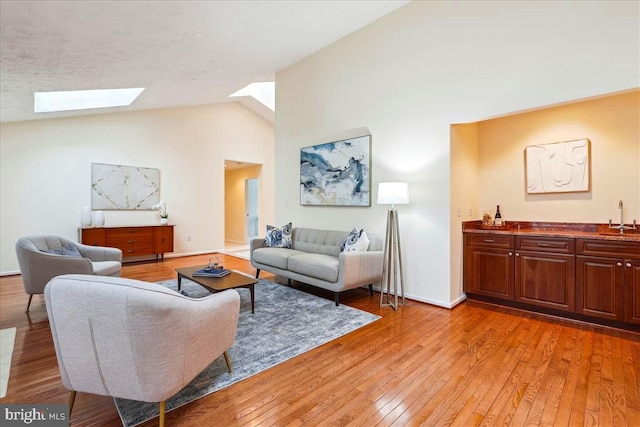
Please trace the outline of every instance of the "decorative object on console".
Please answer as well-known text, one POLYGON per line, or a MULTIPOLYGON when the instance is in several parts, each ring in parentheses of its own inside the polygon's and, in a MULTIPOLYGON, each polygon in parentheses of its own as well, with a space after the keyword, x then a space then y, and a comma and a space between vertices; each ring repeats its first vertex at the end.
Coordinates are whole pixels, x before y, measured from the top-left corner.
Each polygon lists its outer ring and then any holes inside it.
POLYGON ((91 226, 92 224, 92 212, 90 207, 84 207, 82 208, 81 221, 81 225, 84 226, 91 226))
POLYGON ((354 138, 302 148, 300 155, 300 205, 343 206, 370 206, 370 156, 371 134, 354 138))
POLYGON ((367 251, 370 242, 368 237, 363 229, 354 228, 343 242, 341 248, 341 252, 345 252, 360 251, 362 252, 367 251))
POLYGON ((265 243, 265 247, 271 247, 292 248, 292 224, 291 222, 279 228, 274 226, 268 225, 266 226, 265 243))
POLYGON ((590 141, 586 139, 529 146, 525 148, 526 177, 527 193, 531 194, 542 193, 573 192, 585 192, 590 190, 590 141))
POLYGON ((153 210, 158 210, 160 214, 161 218, 161 222, 160 220, 161 225, 165 225, 168 224, 168 216, 166 205, 164 201, 160 201, 151 208, 153 210))
POLYGON ((381 293, 380 306, 391 306, 396 310, 399 305, 399 293, 402 298, 402 306, 405 302, 403 283, 403 274, 401 248, 397 211, 394 204, 409 204, 408 184, 405 182, 379 182, 377 204, 391 204, 391 209, 388 210, 384 251, 383 275, 381 285, 381 293), (390 296, 392 284, 394 299, 392 303, 390 296))
POLYGON ((126 210, 148 210, 159 201, 160 187, 160 169, 96 163, 92 163, 91 194, 91 209, 126 210))
POLYGON ((104 213, 103 211, 95 211, 93 221, 94 225, 100 227, 100 226, 104 226, 105 222, 105 218, 104 213))

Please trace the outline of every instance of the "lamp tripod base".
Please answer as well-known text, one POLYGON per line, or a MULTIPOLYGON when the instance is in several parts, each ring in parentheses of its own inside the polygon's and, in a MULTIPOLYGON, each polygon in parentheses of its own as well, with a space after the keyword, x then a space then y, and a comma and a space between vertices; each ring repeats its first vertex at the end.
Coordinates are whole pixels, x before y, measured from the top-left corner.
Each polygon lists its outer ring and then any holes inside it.
POLYGON ((405 301, 403 281, 402 259, 397 211, 393 209, 388 210, 383 267, 383 276, 381 286, 380 306, 390 306, 396 311, 400 305, 405 305, 405 301))

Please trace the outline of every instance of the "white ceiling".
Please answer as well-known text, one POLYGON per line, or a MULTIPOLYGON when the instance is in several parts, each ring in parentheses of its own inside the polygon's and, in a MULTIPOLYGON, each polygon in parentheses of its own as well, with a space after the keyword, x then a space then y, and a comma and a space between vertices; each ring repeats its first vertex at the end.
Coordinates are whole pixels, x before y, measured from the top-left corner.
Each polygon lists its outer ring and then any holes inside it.
MULTIPOLYGON (((380 1, 309 1, 303 0, 273 1, 13 1, 1 0, 0 5, 0 122, 8 122, 39 119, 237 101, 226 96, 255 81, 273 81, 275 73, 406 4, 404 0, 380 1), (37 91, 53 91, 145 87, 145 91, 131 106, 87 111, 33 114, 33 93, 37 91)), ((252 107, 253 102, 244 100, 245 105, 252 107)))

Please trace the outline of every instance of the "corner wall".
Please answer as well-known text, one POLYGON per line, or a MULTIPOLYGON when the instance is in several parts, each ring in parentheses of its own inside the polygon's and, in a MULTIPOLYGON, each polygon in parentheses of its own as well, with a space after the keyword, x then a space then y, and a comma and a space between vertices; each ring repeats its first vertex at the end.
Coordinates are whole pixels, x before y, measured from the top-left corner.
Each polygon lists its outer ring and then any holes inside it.
MULTIPOLYGON (((274 218, 273 200, 274 196, 273 167, 274 134, 272 125, 237 102, 215 105, 10 123, 0 124, 0 273, 19 271, 13 245, 22 235, 55 234, 77 240, 82 206, 90 206, 91 162, 160 168, 161 198, 167 205, 170 223, 175 224, 175 255, 208 252, 224 248, 224 158, 263 165, 260 219, 266 223, 274 218)), ((142 225, 159 223, 158 213, 153 211, 105 211, 106 225, 142 225)))

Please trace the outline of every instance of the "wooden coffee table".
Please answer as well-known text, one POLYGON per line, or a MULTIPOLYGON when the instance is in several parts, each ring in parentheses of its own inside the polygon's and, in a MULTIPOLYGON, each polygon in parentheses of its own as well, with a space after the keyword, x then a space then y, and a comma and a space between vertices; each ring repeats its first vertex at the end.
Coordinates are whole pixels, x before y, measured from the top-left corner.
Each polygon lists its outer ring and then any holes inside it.
POLYGON ((234 271, 227 275, 219 278, 211 277, 192 276, 195 271, 203 269, 205 265, 176 269, 178 285, 178 291, 181 291, 181 281, 183 277, 202 286, 213 293, 229 289, 240 288, 246 288, 250 290, 251 300, 251 312, 254 313, 255 301, 254 303, 255 293, 254 285, 259 281, 253 277, 240 272, 234 271))

